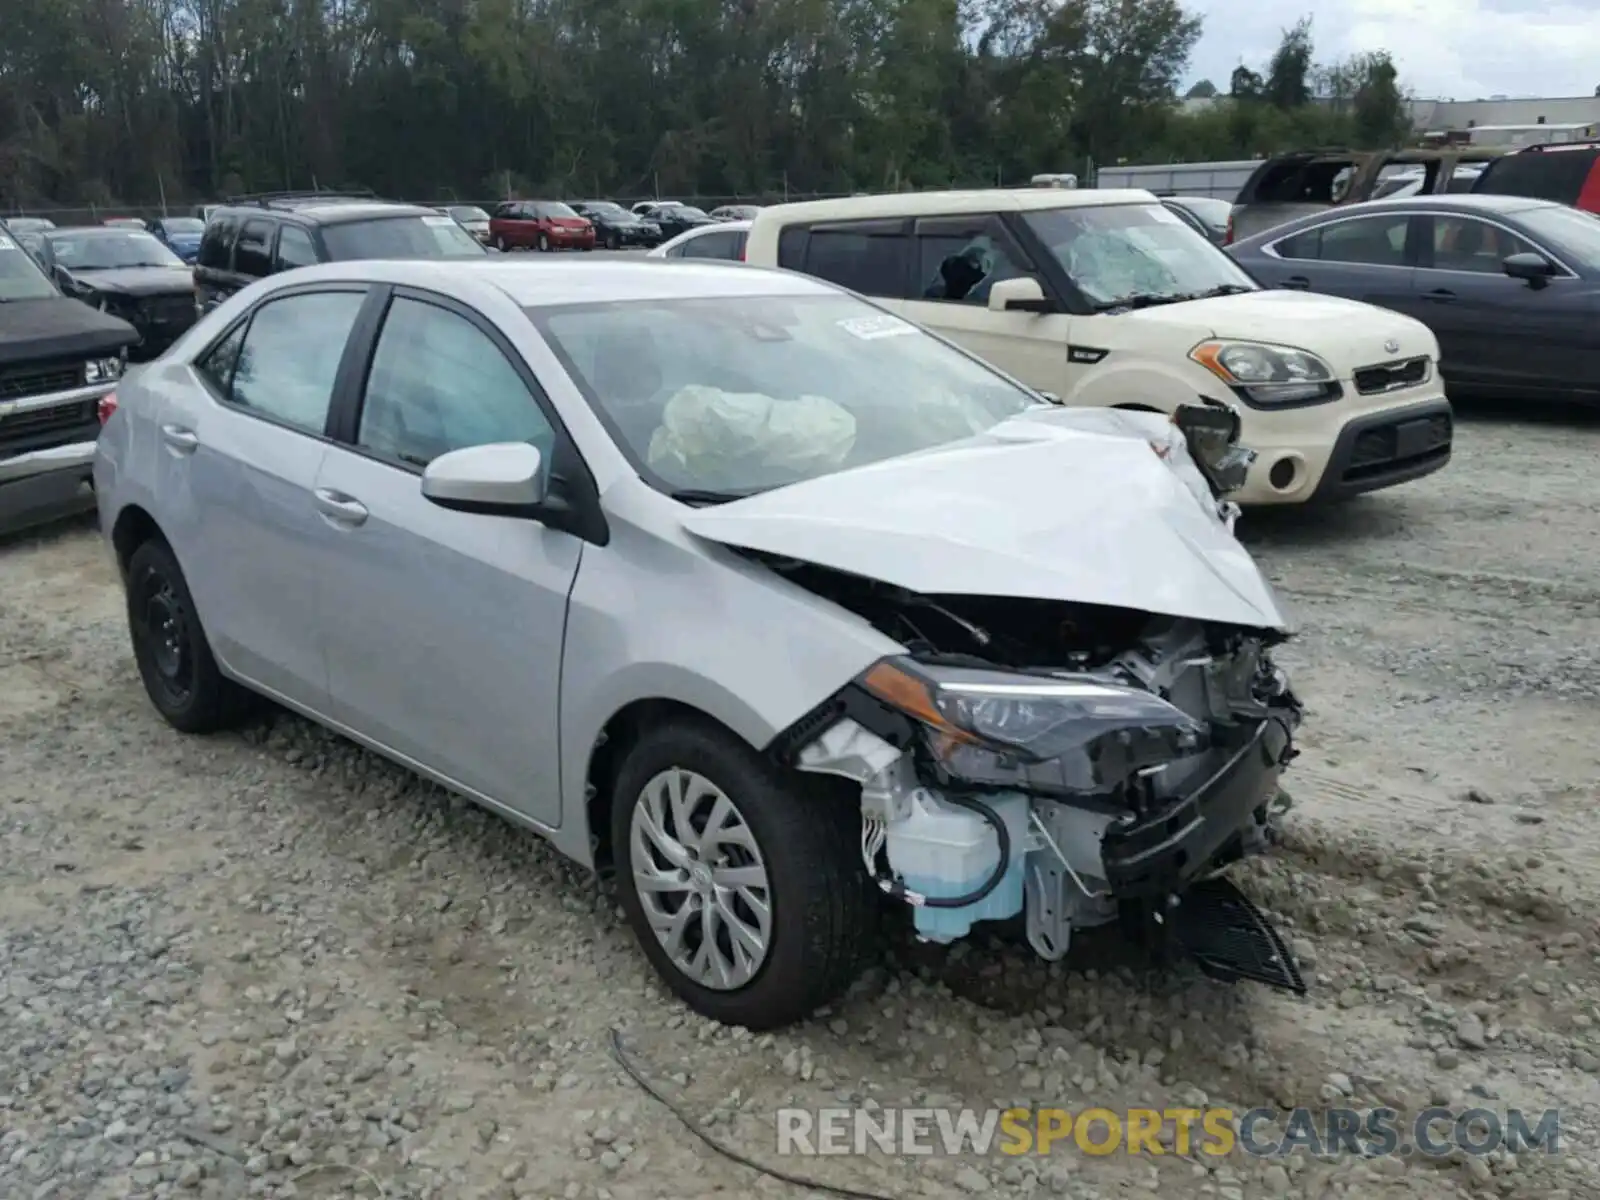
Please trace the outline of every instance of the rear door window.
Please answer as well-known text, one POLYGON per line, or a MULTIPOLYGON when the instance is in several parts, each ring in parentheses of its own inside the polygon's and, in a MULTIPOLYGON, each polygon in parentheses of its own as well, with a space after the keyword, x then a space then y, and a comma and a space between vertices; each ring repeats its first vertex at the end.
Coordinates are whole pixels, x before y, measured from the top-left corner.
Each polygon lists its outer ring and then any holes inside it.
POLYGON ((237 273, 254 278, 264 277, 272 272, 271 247, 274 229, 271 222, 259 220, 250 220, 245 222, 235 250, 234 268, 237 273))
POLYGON ((833 224, 811 227, 802 245, 798 239, 790 240, 787 233, 780 241, 780 266, 796 269, 860 293, 883 298, 902 299, 908 295, 910 277, 914 269, 912 241, 901 220, 833 224), (802 258, 800 262, 785 261, 785 256, 802 258))
POLYGON ((230 270, 234 243, 238 234, 240 222, 235 216, 220 216, 206 225, 198 253, 197 264, 202 267, 222 271, 230 270))
POLYGON ((1306 230, 1275 243, 1273 248, 1282 259, 1400 267, 1407 265, 1406 244, 1407 231, 1411 218, 1406 213, 1338 221, 1306 230))
POLYGON ((1507 195, 1548 200, 1567 205, 1577 204, 1590 173, 1600 161, 1600 152, 1592 148, 1569 150, 1554 149, 1508 154, 1490 163, 1481 174, 1472 190, 1477 193, 1507 195))

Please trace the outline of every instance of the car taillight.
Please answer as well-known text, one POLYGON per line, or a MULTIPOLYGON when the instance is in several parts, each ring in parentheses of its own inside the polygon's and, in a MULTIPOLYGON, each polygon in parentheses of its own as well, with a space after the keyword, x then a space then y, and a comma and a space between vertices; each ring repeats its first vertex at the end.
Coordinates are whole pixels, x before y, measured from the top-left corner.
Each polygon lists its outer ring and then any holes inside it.
POLYGON ((1231 210, 1226 225, 1223 244, 1228 245, 1232 244, 1235 236, 1234 223, 1234 219, 1231 210))
POLYGON ((97 412, 99 424, 103 427, 118 408, 117 394, 113 391, 103 396, 98 403, 97 412))

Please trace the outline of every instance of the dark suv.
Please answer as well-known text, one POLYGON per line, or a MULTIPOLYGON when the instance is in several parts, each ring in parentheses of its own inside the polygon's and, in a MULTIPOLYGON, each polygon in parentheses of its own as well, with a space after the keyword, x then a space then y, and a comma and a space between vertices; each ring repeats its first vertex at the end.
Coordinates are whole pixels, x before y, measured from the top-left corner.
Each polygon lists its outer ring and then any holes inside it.
POLYGON ((1600 140, 1573 143, 1536 144, 1505 155, 1490 164, 1479 176, 1472 189, 1474 193, 1519 196, 1553 201, 1600 215, 1600 140))
POLYGON ((485 255, 485 249, 453 219, 430 208, 380 200, 365 194, 320 193, 274 193, 234 198, 214 210, 205 227, 194 268, 195 290, 202 312, 210 309, 237 291, 266 275, 323 262, 372 259, 462 258, 485 255))

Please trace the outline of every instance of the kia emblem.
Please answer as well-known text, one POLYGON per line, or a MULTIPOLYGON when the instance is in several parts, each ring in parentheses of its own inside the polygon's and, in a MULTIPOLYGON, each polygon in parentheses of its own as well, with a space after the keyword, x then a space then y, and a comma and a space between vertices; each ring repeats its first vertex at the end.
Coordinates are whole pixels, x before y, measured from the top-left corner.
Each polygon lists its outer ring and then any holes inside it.
POLYGON ((1397 340, 1391 339, 1385 342, 1383 348, 1386 353, 1398 353, 1400 349, 1400 344, 1397 340))

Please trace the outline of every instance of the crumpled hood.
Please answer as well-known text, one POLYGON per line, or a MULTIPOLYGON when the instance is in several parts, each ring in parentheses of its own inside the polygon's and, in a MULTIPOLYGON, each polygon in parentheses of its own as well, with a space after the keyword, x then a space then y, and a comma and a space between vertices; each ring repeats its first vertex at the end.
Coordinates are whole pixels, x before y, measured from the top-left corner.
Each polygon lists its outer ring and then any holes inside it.
POLYGON ((682 523, 692 534, 724 544, 799 559, 923 593, 1007 596, 1104 605, 1257 628, 1286 630, 1289 622, 1256 564, 1214 511, 1199 502, 1182 474, 1153 450, 1151 431, 1130 419, 1145 415, 1054 408, 1021 415, 978 437, 686 513, 682 523))
POLYGON ((1115 320, 1151 324, 1183 331, 1174 340, 1196 344, 1209 338, 1284 344, 1320 355, 1345 380, 1358 368, 1424 355, 1438 358, 1437 340, 1426 326, 1411 317, 1359 301, 1286 289, 1266 289, 1258 291, 1152 307, 1119 315, 1115 320))
POLYGON ((193 292, 193 275, 187 268, 174 266, 170 267, 131 267, 97 270, 68 269, 72 278, 100 292, 116 292, 134 296, 143 296, 193 292))

